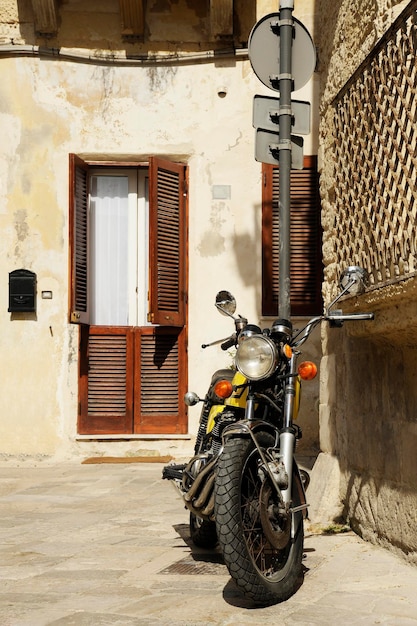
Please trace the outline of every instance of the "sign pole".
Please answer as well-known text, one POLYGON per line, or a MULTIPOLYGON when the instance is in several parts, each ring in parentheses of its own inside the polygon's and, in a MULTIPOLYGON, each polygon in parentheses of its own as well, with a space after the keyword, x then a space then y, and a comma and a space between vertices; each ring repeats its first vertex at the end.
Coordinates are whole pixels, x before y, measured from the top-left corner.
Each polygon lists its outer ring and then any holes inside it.
POLYGON ((249 58, 255 74, 266 87, 279 92, 279 99, 265 96, 254 96, 253 124, 256 129, 255 152, 255 160, 274 165, 279 164, 279 275, 278 316, 289 321, 291 314, 290 291, 290 238, 291 199, 290 195, 291 169, 303 169, 303 139, 290 133, 310 134, 310 103, 291 100, 291 93, 298 90, 306 84, 311 77, 316 64, 316 51, 310 35, 302 23, 293 16, 294 0, 279 0, 279 12, 264 16, 253 28, 248 41, 249 58))
POLYGON ((280 0, 279 25, 279 40, 280 44, 279 65, 279 91, 280 95, 279 116, 279 291, 278 314, 280 318, 290 320, 291 314, 290 291, 290 206, 291 202, 290 189, 291 155, 291 128, 292 112, 291 107, 292 79, 292 58, 293 24, 292 12, 294 8, 294 0, 280 0))

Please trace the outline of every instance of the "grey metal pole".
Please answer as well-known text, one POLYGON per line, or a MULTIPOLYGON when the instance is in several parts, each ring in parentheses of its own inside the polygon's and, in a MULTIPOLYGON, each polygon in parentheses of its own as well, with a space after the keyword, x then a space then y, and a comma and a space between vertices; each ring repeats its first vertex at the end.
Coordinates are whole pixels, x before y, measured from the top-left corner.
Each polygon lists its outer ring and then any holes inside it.
POLYGON ((279 240, 280 244, 279 253, 279 299, 278 314, 280 318, 290 320, 291 314, 290 289, 290 205, 291 201, 290 190, 291 156, 291 123, 292 115, 291 104, 292 82, 292 59, 293 19, 292 12, 294 8, 294 0, 280 0, 280 12, 279 27, 280 39, 279 76, 280 105, 279 110, 279 240))

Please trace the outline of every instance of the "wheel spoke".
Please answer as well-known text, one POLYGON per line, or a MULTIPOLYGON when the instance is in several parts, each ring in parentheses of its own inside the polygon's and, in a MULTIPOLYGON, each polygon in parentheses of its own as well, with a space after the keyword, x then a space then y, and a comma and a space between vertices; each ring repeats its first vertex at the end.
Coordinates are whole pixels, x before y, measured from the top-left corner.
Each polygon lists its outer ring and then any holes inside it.
MULTIPOLYGON (((240 589, 259 604, 266 604, 284 600, 294 593, 301 574, 302 562, 303 532, 302 519, 298 513, 296 536, 282 549, 273 547, 276 532, 279 536, 281 528, 281 519, 276 517, 278 503, 274 489, 266 483, 258 450, 251 440, 237 438, 228 440, 219 459, 215 485, 215 511, 219 542, 225 562, 231 575, 240 589)), ((275 443, 270 433, 257 433, 257 440, 267 456, 267 450, 275 443)), ((299 504, 296 490, 295 503, 299 504)))
POLYGON ((241 485, 241 516, 244 535, 248 550, 251 555, 254 562, 262 574, 267 577, 272 575, 281 568, 286 559, 286 550, 282 550, 274 549, 266 538, 263 531, 260 515, 260 499, 262 483, 261 479, 258 473, 258 454, 255 450, 248 459, 241 485))

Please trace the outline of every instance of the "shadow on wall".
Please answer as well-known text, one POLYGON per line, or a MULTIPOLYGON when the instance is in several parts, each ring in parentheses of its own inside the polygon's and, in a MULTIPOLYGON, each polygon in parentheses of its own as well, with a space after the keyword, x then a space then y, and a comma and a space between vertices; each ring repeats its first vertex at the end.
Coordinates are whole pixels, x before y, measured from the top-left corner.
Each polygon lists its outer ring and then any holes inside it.
MULTIPOLYGON (((256 303, 258 319, 262 314, 261 307, 262 291, 261 256, 261 216, 262 208, 261 204, 255 204, 252 211, 251 220, 245 219, 244 225, 246 229, 243 233, 238 214, 235 219, 239 224, 233 226, 233 234, 230 238, 231 250, 235 259, 234 263, 230 262, 236 269, 244 287, 252 290, 253 297, 256 303), (239 232, 235 233, 238 227, 239 232)), ((212 202, 209 220, 210 226, 202 236, 198 246, 198 251, 202 257, 219 257, 219 255, 225 255, 229 245, 229 241, 222 232, 224 223, 229 213, 225 209, 225 202, 212 202)), ((261 193, 261 185, 259 181, 259 193, 261 193)))
POLYGON ((417 553, 417 530, 415 526, 415 512, 417 504, 417 388, 413 379, 417 360, 417 347, 391 344, 385 338, 349 337, 346 330, 331 329, 329 333, 328 351, 336 354, 335 383, 335 397, 331 412, 332 418, 329 424, 329 435, 332 452, 338 459, 342 476, 341 485, 341 494, 344 504, 344 515, 355 531, 368 540, 397 547, 406 554, 417 553))
MULTIPOLYGON (((261 243, 262 235, 260 226, 262 207, 259 203, 253 206, 252 215, 252 227, 250 230, 250 223, 247 224, 248 229, 245 233, 235 234, 232 243, 236 261, 236 266, 243 284, 248 288, 253 289, 253 296, 255 299, 258 319, 262 317, 262 285, 261 262, 261 243)), ((259 190, 261 194, 261 185, 259 182, 259 190)))
POLYGON ((375 478, 354 473, 350 473, 345 487, 346 495, 342 518, 348 520, 351 528, 359 535, 372 543, 399 550, 411 562, 417 565, 417 534, 415 526, 415 512, 417 505, 417 493, 415 488, 411 489, 402 485, 392 483, 389 478, 375 478))

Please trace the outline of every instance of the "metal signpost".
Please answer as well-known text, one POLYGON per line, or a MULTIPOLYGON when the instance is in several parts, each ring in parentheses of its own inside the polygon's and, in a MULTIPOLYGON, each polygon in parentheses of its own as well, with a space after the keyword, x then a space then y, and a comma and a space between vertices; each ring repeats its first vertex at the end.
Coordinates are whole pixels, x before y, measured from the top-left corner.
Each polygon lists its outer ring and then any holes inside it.
POLYGON ((310 134, 310 103, 291 100, 292 91, 300 89, 308 82, 314 70, 316 62, 315 47, 307 30, 292 14, 294 7, 294 0, 280 0, 279 12, 265 16, 254 27, 249 39, 249 57, 253 70, 262 83, 269 88, 279 92, 280 98, 256 96, 254 100, 253 121, 256 130, 255 159, 266 163, 279 164, 279 297, 278 314, 280 318, 291 319, 290 291, 290 168, 303 169, 303 139, 291 133, 310 134))

